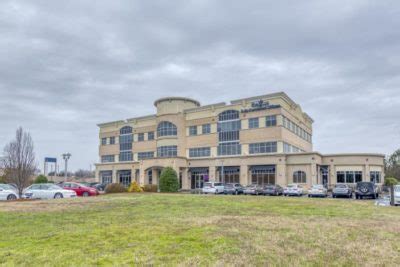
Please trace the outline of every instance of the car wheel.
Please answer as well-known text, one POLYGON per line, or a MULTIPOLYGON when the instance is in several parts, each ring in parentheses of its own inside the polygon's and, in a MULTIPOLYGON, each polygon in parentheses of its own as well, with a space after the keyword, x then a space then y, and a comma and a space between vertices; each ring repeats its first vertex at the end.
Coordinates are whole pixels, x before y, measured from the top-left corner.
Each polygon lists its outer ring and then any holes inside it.
POLYGON ((63 198, 63 195, 61 193, 57 193, 54 195, 54 199, 59 199, 63 198))
POLYGON ((12 201, 17 199, 16 195, 12 194, 11 194, 7 196, 7 200, 12 201))
POLYGON ((85 192, 81 195, 84 197, 89 197, 89 192, 85 192))

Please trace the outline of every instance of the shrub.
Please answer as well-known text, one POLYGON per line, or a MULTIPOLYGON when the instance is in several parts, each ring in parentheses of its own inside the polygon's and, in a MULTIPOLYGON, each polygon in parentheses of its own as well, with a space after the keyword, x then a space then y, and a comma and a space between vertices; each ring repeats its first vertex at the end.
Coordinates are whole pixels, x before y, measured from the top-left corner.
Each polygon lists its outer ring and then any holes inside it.
POLYGON ((142 188, 144 192, 157 192, 158 190, 158 186, 154 184, 147 184, 142 187, 144 188, 142 188))
POLYGON ((397 179, 392 177, 387 177, 389 178, 385 178, 384 185, 387 186, 397 185, 398 183, 397 179))
POLYGON ((159 184, 159 188, 161 192, 177 192, 179 189, 179 182, 178 180, 176 171, 172 168, 171 167, 167 167, 165 168, 164 168, 161 174, 159 184))
POLYGON ((34 181, 35 184, 48 183, 48 181, 47 177, 43 175, 40 175, 36 177, 34 181))
POLYGON ((108 184, 105 189, 105 193, 109 194, 110 193, 123 193, 127 191, 127 190, 122 184, 116 183, 110 183, 112 184, 108 184))
POLYGON ((143 190, 136 181, 133 181, 130 185, 128 189, 128 192, 143 192, 143 190))

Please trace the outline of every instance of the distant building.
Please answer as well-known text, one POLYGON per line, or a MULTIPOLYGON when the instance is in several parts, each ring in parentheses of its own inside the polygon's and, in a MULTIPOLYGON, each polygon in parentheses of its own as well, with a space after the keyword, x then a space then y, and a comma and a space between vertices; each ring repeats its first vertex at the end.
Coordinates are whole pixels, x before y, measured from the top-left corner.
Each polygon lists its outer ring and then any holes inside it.
POLYGON ((323 155, 313 150, 313 142, 312 118, 303 111, 301 107, 282 92, 231 101, 230 104, 220 103, 203 106, 196 100, 178 97, 170 97, 159 99, 154 104, 158 112, 153 115, 106 123, 99 124, 99 162, 96 166, 96 178, 103 183, 120 183, 127 185, 135 180, 141 184, 157 184, 162 169, 167 166, 173 167, 178 173, 182 189, 194 189, 202 187, 205 181, 216 181, 245 184, 279 184, 284 186, 290 183, 300 183, 309 186, 313 184, 323 184, 331 186, 337 183, 355 183, 359 181, 368 181, 383 182, 384 162, 384 155, 363 153, 323 155))

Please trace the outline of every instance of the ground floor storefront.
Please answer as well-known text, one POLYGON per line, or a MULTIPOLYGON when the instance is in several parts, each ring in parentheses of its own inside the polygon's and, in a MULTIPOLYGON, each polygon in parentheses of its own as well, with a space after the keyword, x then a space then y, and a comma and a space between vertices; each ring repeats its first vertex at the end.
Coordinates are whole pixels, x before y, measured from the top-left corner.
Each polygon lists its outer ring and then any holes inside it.
POLYGON ((383 183, 384 172, 382 155, 370 154, 323 155, 317 153, 298 153, 296 154, 283 154, 255 156, 198 159, 194 160, 185 158, 153 158, 137 162, 100 164, 96 165, 96 177, 100 183, 120 183, 126 186, 135 181, 142 185, 150 184, 157 185, 163 168, 171 167, 177 172, 181 189, 186 190, 202 188, 205 182, 213 181, 225 183, 258 184, 262 186, 268 184, 278 184, 282 186, 292 183, 302 184, 308 187, 314 184, 322 184, 329 188, 338 183, 354 184, 361 181, 372 181, 379 184, 383 183))

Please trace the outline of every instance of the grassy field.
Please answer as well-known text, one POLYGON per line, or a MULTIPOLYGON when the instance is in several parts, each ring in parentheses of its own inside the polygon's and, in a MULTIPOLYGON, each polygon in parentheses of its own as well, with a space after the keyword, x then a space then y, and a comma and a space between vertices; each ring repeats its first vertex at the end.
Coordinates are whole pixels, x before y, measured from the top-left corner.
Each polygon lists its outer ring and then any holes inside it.
POLYGON ((61 266, 116 265, 243 265, 311 265, 315 266, 338 265, 356 266, 373 265, 400 265, 400 208, 388 207, 375 207, 372 201, 270 197, 143 194, 121 194, 82 199, 39 201, 15 203, 0 203, 0 265, 61 266))

